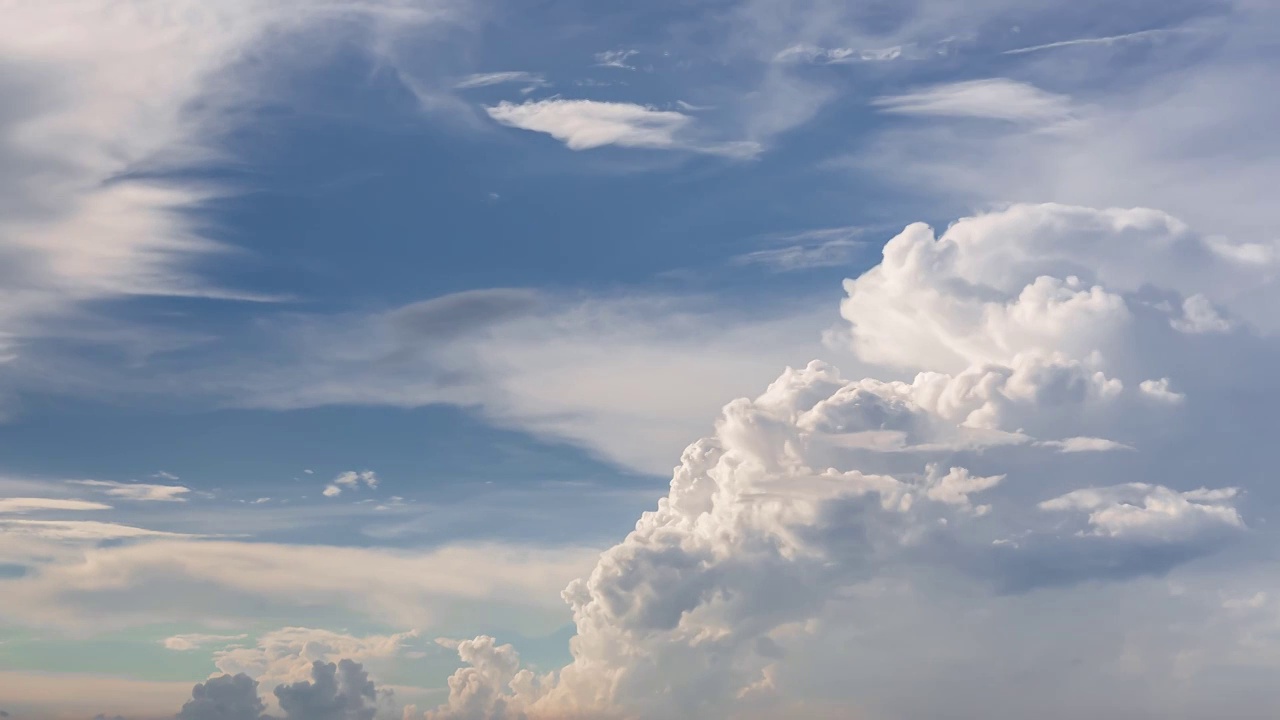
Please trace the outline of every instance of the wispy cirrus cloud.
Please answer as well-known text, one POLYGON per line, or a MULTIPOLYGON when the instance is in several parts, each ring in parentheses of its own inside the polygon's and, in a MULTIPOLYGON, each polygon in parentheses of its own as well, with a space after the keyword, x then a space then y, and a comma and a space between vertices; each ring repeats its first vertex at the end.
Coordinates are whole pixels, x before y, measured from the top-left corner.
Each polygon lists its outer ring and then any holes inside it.
POLYGON ((1186 30, 1166 28, 1157 28, 1109 36, 1077 38, 1011 49, 1002 52, 1007 55, 1016 55, 1068 47, 1081 46, 1111 46, 1140 40, 1160 38, 1178 32, 1186 32, 1186 30))
POLYGON ((872 101, 873 105, 888 113, 903 115, 980 118, 1002 120, 1013 122, 1044 122, 1069 118, 1072 105, 1069 97, 1045 91, 1031 84, 1004 78, 993 78, 936 85, 901 94, 877 97, 872 101))
POLYGON ((71 480, 70 483, 94 489, 109 496, 135 501, 158 502, 184 502, 188 499, 185 496, 191 492, 190 488, 178 485, 165 485, 141 483, 124 483, 112 481, 86 480, 71 480))
POLYGON ((478 73, 466 76, 454 84, 453 88, 464 90, 503 84, 523 84, 532 89, 545 86, 549 84, 543 74, 525 71, 502 71, 500 72, 478 73))
POLYGON ((227 645, 249 637, 245 634, 236 634, 232 635, 220 634, 187 633, 175 635, 165 638, 161 642, 162 646, 169 650, 184 652, 194 651, 210 645, 227 645))
POLYGON ((0 498, 0 514, 8 513, 21 514, 37 511, 79 511, 110 510, 112 506, 96 502, 71 499, 49 498, 16 498, 0 498))
POLYGON ((843 266, 849 264, 859 252, 867 249, 868 243, 864 237, 865 228, 852 226, 809 231, 775 238, 774 242, 777 246, 737 255, 731 261, 738 265, 759 265, 781 272, 797 271, 815 268, 843 266))
POLYGON ((597 66, 629 70, 636 70, 634 66, 628 63, 629 59, 637 55, 639 51, 632 49, 619 49, 596 53, 595 58, 597 66))

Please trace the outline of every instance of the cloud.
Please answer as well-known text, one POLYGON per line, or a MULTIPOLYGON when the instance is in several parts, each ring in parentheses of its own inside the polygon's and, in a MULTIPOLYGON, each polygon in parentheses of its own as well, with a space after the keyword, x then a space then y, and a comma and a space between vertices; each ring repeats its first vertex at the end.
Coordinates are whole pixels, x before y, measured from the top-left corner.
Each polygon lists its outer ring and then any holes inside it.
POLYGON ((898 59, 903 56, 903 48, 899 46, 870 50, 860 50, 844 47, 825 48, 806 44, 797 44, 778 52, 773 59, 778 62, 789 62, 802 61, 823 64, 843 64, 857 62, 884 62, 898 59))
POLYGON ((1108 36, 1079 38, 1017 48, 1004 51, 1004 54, 1022 54, 1066 47, 1099 45, 1106 46, 1121 44, 1137 40, 1156 38, 1176 32, 1172 29, 1158 28, 1108 36))
POLYGON ((194 180, 184 169, 217 167, 232 160, 225 149, 225 135, 245 119, 242 111, 281 96, 276 87, 287 68, 286 53, 274 54, 265 74, 260 65, 245 73, 244 61, 258 52, 311 43, 346 22, 368 25, 370 47, 390 61, 395 37, 408 28, 416 30, 450 16, 449 2, 342 1, 318 4, 293 0, 265 5, 247 0, 229 0, 212 7, 197 0, 129 0, 127 9, 109 0, 73 0, 59 5, 23 0, 10 7, 0 35, 0 92, 10 99, 0 119, 0 262, 6 269, 0 276, 0 357, 29 358, 38 371, 38 352, 48 339, 95 337, 111 310, 100 302, 123 297, 176 297, 258 302, 282 301, 281 295, 225 286, 202 276, 206 262, 235 255, 237 249, 214 237, 192 211, 232 191, 224 183, 194 180))
POLYGON ((188 487, 173 485, 162 485, 139 483, 123 483, 111 481, 83 480, 73 480, 67 482, 96 489, 109 496, 135 501, 158 502, 186 502, 187 498, 181 497, 191 492, 188 487))
POLYGON ((177 716, 177 720, 260 720, 265 710, 265 705, 258 696, 256 681, 245 675, 222 675, 198 684, 193 688, 191 700, 184 704, 177 716))
MULTIPOLYGON (((1272 463, 1260 446, 1274 415, 1275 338, 1249 327, 1202 346, 1203 336, 1170 326, 1184 299, 1199 294, 1233 312, 1248 306, 1233 290, 1275 277, 1161 212, 1018 205, 956 221, 942 234, 914 224, 884 245, 880 264, 845 282, 845 340, 866 368, 889 377, 851 380, 822 361, 787 370, 760 395, 727 403, 711 434, 687 447, 665 497, 563 593, 577 626, 568 666, 542 675, 524 666, 513 648, 487 636, 448 642, 465 665, 449 680, 450 697, 426 718, 689 717, 794 716, 794 700, 819 691, 845 709, 887 707, 911 716, 938 716, 944 703, 960 714, 981 714, 994 691, 1015 718, 1042 701, 1046 686, 1107 687, 1105 713, 1083 696, 1062 701, 1064 715, 1126 716, 1152 703, 1106 678, 1137 671, 1156 695, 1178 686, 1213 696, 1232 683, 1211 672, 1186 676, 1170 663, 1171 647, 1136 637, 1116 642, 1117 627, 1161 637, 1174 617, 1194 617, 1158 578, 1195 577, 1223 561, 1240 583, 1265 575, 1267 562, 1227 551, 1274 539, 1246 521, 1245 494, 1272 463), (1053 651, 1038 649, 1045 609, 1064 603, 1082 614, 1056 630, 1053 651), (1187 403, 1151 403, 1150 378, 1163 376, 1174 367, 1187 403), (925 702, 907 699, 923 683, 984 689, 925 702), (891 678, 927 657, 942 658, 940 668, 895 689, 891 678), (1006 678, 1029 655, 1038 659, 1015 688, 1006 678), (898 434, 898 443, 850 442, 878 432, 898 434), (1205 431, 1228 415, 1240 436, 1205 431), (1238 388, 1269 388, 1246 407, 1238 388), (972 635, 956 630, 971 621, 981 627, 972 635), (1236 372, 1220 373, 1226 357, 1236 372)), ((1229 664, 1230 649, 1212 643, 1215 661, 1229 664)), ((1207 634, 1179 638, 1194 648, 1207 634)), ((1217 717, 1207 705, 1191 716, 1217 717)))
POLYGON ((996 119, 1014 122, 1048 122, 1066 120, 1071 114, 1071 100, 1065 96, 1047 92, 1029 84, 1004 78, 994 78, 937 85, 902 94, 874 98, 872 104, 888 113, 907 115, 996 119))
POLYGON ((690 116, 672 110, 660 110, 638 104, 577 99, 552 98, 517 104, 505 101, 485 108, 488 115, 502 125, 550 135, 573 150, 586 150, 612 145, 630 148, 681 150, 740 157, 753 156, 760 148, 752 142, 730 142, 708 143, 696 141, 690 136, 693 120, 690 116))
POLYGON ((153 530, 121 524, 93 521, 63 520, 32 520, 0 519, 0 527, 16 536, 29 536, 46 540, 63 541, 96 542, 144 538, 166 537, 173 538, 190 537, 185 534, 153 530))
POLYGON ((84 523, 37 523, 33 521, 7 521, 4 534, 42 532, 82 540, 121 539, 133 542, 62 553, 49 560, 27 557, 31 570, 20 577, 0 579, 0 592, 6 597, 5 616, 33 626, 95 631, 160 623, 243 626, 247 623, 328 618, 336 610, 403 627, 429 627, 439 622, 477 620, 498 604, 508 608, 508 621, 530 632, 550 632, 563 623, 563 610, 557 599, 560 588, 590 564, 597 551, 573 547, 541 549, 495 545, 449 546, 427 551, 413 551, 196 539, 127 527, 84 523))
POLYGON ((82 511, 107 510, 111 509, 111 505, 88 501, 68 499, 40 498, 0 498, 0 514, 12 513, 17 514, 23 514, 35 511, 51 510, 72 511, 82 511))
POLYGON ((335 497, 341 494, 344 489, 351 490, 357 490, 362 484, 370 489, 376 489, 379 481, 375 472, 371 470, 346 471, 339 474, 332 482, 324 488, 323 493, 324 497, 335 497))
POLYGON ((222 402, 239 406, 282 409, 353 403, 411 407, 445 403, 476 409, 489 421, 555 440, 573 442, 606 459, 646 472, 666 473, 688 438, 704 432, 709 418, 744 385, 766 383, 781 365, 803 362, 823 349, 821 334, 832 322, 831 314, 807 299, 781 304, 758 313, 744 313, 709 302, 709 298, 642 294, 636 295, 571 297, 537 296, 538 313, 522 315, 517 304, 439 342, 434 320, 427 333, 417 333, 420 323, 406 323, 401 311, 272 326, 271 333, 280 349, 266 361, 239 367, 234 374, 206 374, 188 379, 188 386, 221 388, 222 402), (760 336, 777 339, 767 349, 758 348, 760 336))
MULTIPOLYGON (((841 163, 861 179, 884 183, 914 199, 924 213, 946 207, 957 213, 992 203, 1051 201, 1093 207, 1151 207, 1170 212, 1208 235, 1220 235, 1256 244, 1256 254, 1267 255, 1280 226, 1262 189, 1280 180, 1280 139, 1252 130, 1280 123, 1280 104, 1258 93, 1276 60, 1264 28, 1275 24, 1278 10, 1272 3, 1243 2, 1221 5, 1164 6, 1181 30, 1144 52, 1118 60, 1113 53, 1072 53, 1067 64, 1058 51, 1010 56, 1019 66, 1008 71, 1026 83, 1071 97, 1069 122, 1054 122, 1049 133, 1043 121, 980 124, 943 121, 891 124, 855 143, 841 163)), ((1029 92, 1030 104, 1016 106, 1039 117, 1059 111, 1063 102, 1029 92)))
POLYGON ((586 100, 555 99, 517 103, 504 102, 486 109, 490 117, 506 126, 547 134, 565 143, 572 150, 582 150, 611 145, 636 148, 671 149, 680 145, 675 135, 692 121, 690 117, 679 112, 658 110, 635 104, 586 100))
POLYGON ((839 227, 812 231, 778 238, 777 243, 784 246, 758 250, 735 256, 733 262, 740 265, 762 265, 780 272, 790 272, 815 268, 847 266, 852 263, 857 254, 868 247, 866 241, 858 238, 864 231, 858 227, 839 227))
POLYGON ((1181 539, 1200 533, 1243 528, 1244 524, 1237 510, 1230 503, 1238 493, 1237 488, 1201 489, 1179 493, 1168 488, 1141 483, 1130 483, 1121 486, 1075 490, 1062 496, 1040 503, 1039 508, 1048 511, 1088 511, 1088 522, 1094 533, 1111 537, 1140 536, 1164 539, 1181 539))
MULTIPOLYGON (((361 665, 348 659, 343 659, 336 663, 315 662, 310 669, 310 679, 275 686, 273 694, 284 714, 282 720, 372 720, 379 711, 378 700, 388 698, 389 691, 379 691, 361 665)), ((267 713, 267 707, 259 695, 259 681, 245 674, 224 674, 195 685, 187 702, 176 716, 177 720, 277 720, 267 713)))
POLYGON ((541 87, 548 84, 543 74, 524 71, 505 71, 501 72, 480 73, 469 75, 459 81, 454 85, 454 89, 471 89, 490 86, 499 84, 518 83, 533 87, 541 87))
POLYGON ((318 629, 299 627, 288 627, 259 635, 250 646, 220 649, 214 653, 214 664, 220 672, 232 675, 244 673, 268 685, 304 681, 311 677, 314 662, 336 662, 344 658, 362 663, 365 667, 378 667, 388 671, 394 670, 396 663, 404 660, 412 648, 420 647, 420 633, 414 630, 386 635, 355 636, 318 629))
POLYGON ((1073 437, 1062 440, 1050 441, 1044 441, 1038 444, 1047 447, 1053 447, 1064 453, 1091 452, 1105 452, 1121 450, 1135 450, 1132 447, 1116 441, 1103 438, 1087 437, 1073 437))
POLYGON ((273 691, 287 718, 295 718, 299 720, 372 720, 377 711, 378 692, 361 665, 350 660, 344 659, 335 664, 317 661, 312 667, 312 681, 279 686, 273 691))
POLYGON ((168 650, 187 652, 200 649, 207 645, 216 644, 227 644, 244 639, 248 636, 244 634, 232 635, 190 633, 176 635, 165 638, 161 644, 168 650))
POLYGON ((619 50, 606 51, 595 54, 595 59, 598 66, 630 70, 636 70, 634 66, 627 64, 627 61, 638 54, 638 51, 633 49, 621 49, 619 50))
POLYGON ((1143 380, 1139 386, 1140 391, 1152 398, 1164 402, 1174 404, 1181 402, 1185 399, 1185 395, 1171 390, 1170 387, 1170 379, 1166 377, 1155 380, 1143 380))

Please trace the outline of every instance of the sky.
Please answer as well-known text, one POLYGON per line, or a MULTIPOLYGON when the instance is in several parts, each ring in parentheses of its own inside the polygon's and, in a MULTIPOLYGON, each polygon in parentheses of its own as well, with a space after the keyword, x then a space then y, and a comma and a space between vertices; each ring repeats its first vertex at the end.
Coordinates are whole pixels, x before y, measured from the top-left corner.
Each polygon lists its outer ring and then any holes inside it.
POLYGON ((1279 5, 1269 0, 657 0, 646 3, 564 0, 0 0, 0 552, 0 719, 28 720, 503 720, 1052 719, 1270 720, 1280 705, 1280 536, 1274 438, 1280 423, 1280 180, 1279 5))

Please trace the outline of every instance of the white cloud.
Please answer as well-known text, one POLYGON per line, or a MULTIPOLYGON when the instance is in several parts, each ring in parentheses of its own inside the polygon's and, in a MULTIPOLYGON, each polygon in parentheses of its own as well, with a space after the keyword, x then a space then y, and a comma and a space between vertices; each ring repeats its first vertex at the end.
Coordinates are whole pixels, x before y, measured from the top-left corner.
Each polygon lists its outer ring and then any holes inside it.
POLYGON ((500 84, 517 83, 535 87, 545 86, 547 83, 545 78, 542 74, 525 71, 504 71, 501 72, 480 73, 469 75, 461 79, 454 85, 454 89, 470 89, 500 84))
POLYGON ((1159 28, 1108 36, 1079 38, 1017 48, 1005 51, 1004 54, 1022 54, 1066 47, 1083 46, 1109 46, 1126 43, 1138 40, 1158 38, 1177 31, 1173 29, 1159 28))
POLYGON ((1169 321, 1174 329, 1191 334, 1228 332, 1232 327, 1232 323, 1220 316, 1210 300, 1201 294, 1195 294, 1184 299, 1182 306, 1183 316, 1179 318, 1173 318, 1169 321))
POLYGON ((572 100, 555 98, 518 104, 504 102, 486 109, 490 117, 503 125, 547 134, 565 143, 572 150, 582 150, 611 145, 639 148, 671 149, 681 146, 676 134, 690 124, 692 118, 679 112, 658 110, 637 104, 586 100, 572 100))
POLYGON ((82 631, 164 623, 232 626, 276 620, 332 617, 337 612, 404 627, 431 627, 450 622, 480 622, 496 606, 505 607, 507 621, 529 633, 549 633, 564 623, 564 611, 558 600, 559 590, 593 561, 597 551, 575 548, 537 549, 496 545, 452 546, 420 551, 208 540, 100 523, 3 521, 4 532, 82 541, 133 540, 127 544, 84 548, 48 559, 40 546, 30 546, 23 562, 33 569, 19 578, 0 578, 6 616, 24 624, 82 631), (126 604, 115 602, 123 592, 131 599, 126 604))
MULTIPOLYGON (((1072 53, 1068 62, 1057 52, 1017 54, 1017 78, 1071 96, 1071 122, 1054 124, 1052 133, 1041 124, 996 123, 959 125, 945 121, 893 124, 860 140, 843 162, 861 178, 892 183, 935 212, 942 205, 957 212, 990 203, 1051 201, 1094 207, 1153 207, 1175 214, 1207 234, 1229 236, 1256 258, 1271 255, 1280 227, 1264 189, 1280 182, 1280 138, 1255 130, 1280 124, 1280 103, 1258 89, 1266 86, 1275 62, 1268 32, 1280 11, 1272 2, 1235 2, 1186 22, 1166 41, 1121 63, 1130 70, 1118 73, 1112 53, 1072 53)), ((1043 111, 1054 112, 1052 100, 1043 111)))
POLYGON ((814 268, 846 266, 852 263, 858 252, 867 249, 867 241, 858 238, 863 234, 863 229, 856 227, 842 227, 818 230, 777 238, 776 243, 782 246, 748 252, 734 257, 733 262, 737 264, 747 264, 763 265, 782 272, 796 271, 814 268))
POLYGON ((1053 447, 1064 453, 1091 452, 1105 452, 1121 450, 1134 450, 1132 447, 1116 441, 1103 438, 1089 437, 1074 437, 1061 440, 1044 441, 1038 444, 1048 447, 1053 447))
POLYGON ((898 59, 903 56, 903 49, 900 45, 880 49, 862 50, 844 47, 825 48, 806 44, 797 44, 778 52, 773 59, 778 62, 790 62, 801 61, 824 64, 843 64, 855 62, 884 62, 898 59))
POLYGON ((445 403, 479 409, 493 423, 580 445, 605 458, 645 472, 666 473, 689 438, 705 432, 709 416, 746 386, 767 382, 782 365, 801 363, 824 349, 821 334, 832 322, 831 313, 808 302, 782 305, 765 312, 748 314, 714 306, 706 298, 650 295, 564 299, 527 293, 513 296, 507 291, 484 291, 491 296, 481 305, 451 295, 380 314, 272 328, 282 353, 250 370, 191 382, 208 387, 223 387, 235 405, 282 409, 357 402, 406 407, 445 403), (761 336, 777 339, 767 348, 758 348, 761 336), (334 352, 338 347, 358 350, 344 354, 334 352))
POLYGON ((1146 395, 1159 401, 1174 404, 1180 403, 1185 399, 1185 395, 1174 391, 1170 389, 1170 378, 1164 378, 1143 380, 1139 386, 1140 390, 1146 395))
POLYGON ((1070 118, 1071 102, 1069 97, 1048 92, 1029 84, 1004 78, 993 78, 938 85, 902 94, 875 98, 872 103, 886 112, 897 114, 946 117, 988 118, 1016 122, 1053 122, 1070 118))
POLYGON ((200 649, 209 645, 227 645, 249 637, 244 634, 231 635, 219 634, 188 633, 175 635, 162 639, 161 644, 168 650, 184 652, 200 649))
POLYGON ((335 662, 344 658, 359 662, 371 668, 393 669, 395 661, 402 661, 413 648, 421 646, 420 633, 414 630, 386 635, 357 636, 318 629, 299 627, 287 627, 257 636, 254 643, 244 647, 224 648, 214 653, 214 663, 219 672, 233 675, 244 672, 267 686, 308 680, 314 662, 335 662))
POLYGON ((577 99, 553 98, 517 104, 505 101, 485 109, 488 115, 502 125, 547 134, 563 142, 571 150, 584 150, 613 145, 621 147, 689 151, 737 157, 753 157, 760 149, 759 145, 749 141, 727 142, 702 142, 691 134, 693 120, 690 116, 671 110, 660 110, 638 104, 577 99))
POLYGON ((17 538, 25 536, 54 541, 95 542, 159 537, 180 538, 189 536, 179 533, 160 531, 114 523, 94 521, 68 520, 52 520, 0 519, 0 527, 17 538))
MULTIPOLYGON (((1039 658, 1044 610, 1067 602, 1083 614, 1028 675, 1041 690, 1072 676, 1073 686, 1096 687, 1124 667, 1162 688, 1189 687, 1211 695, 1226 686, 1213 673, 1185 677, 1166 646, 1132 637, 1117 645, 1115 628, 1137 625, 1158 636, 1184 609, 1152 578, 1180 571, 1192 561, 1262 537, 1248 527, 1237 482, 1255 482, 1271 459, 1254 446, 1272 427, 1275 361, 1280 349, 1263 334, 1208 354, 1147 299, 1152 290, 1182 300, 1199 292, 1219 305, 1239 283, 1268 283, 1169 216, 1143 210, 1099 210, 1023 205, 958 221, 939 237, 925 226, 912 226, 885 245, 881 264, 846 282, 847 339, 862 363, 892 378, 849 380, 823 362, 787 370, 759 396, 726 404, 712 434, 687 447, 665 498, 564 593, 577 625, 570 665, 543 676, 522 667, 514 649, 487 637, 449 644, 467 665, 450 680, 450 698, 426 716, 432 720, 583 714, 596 717, 763 717, 816 690, 858 706, 924 708, 907 698, 921 683, 895 691, 886 664, 918 668, 919 657, 947 658, 927 682, 981 687, 1017 704, 1001 717, 1020 717, 1044 698, 1037 689, 1003 679, 1031 654, 1039 658), (1143 402, 1165 367, 1173 367, 1201 412, 1143 402), (964 432, 1001 433, 978 454, 953 442, 964 432), (842 686, 828 667, 839 657, 854 663, 866 651, 866 682, 839 663, 842 686), (847 440, 868 433, 898 433, 906 440, 890 447, 847 440), (1232 383, 1269 389, 1247 410, 1232 383), (1243 437, 1203 431, 1227 413, 1243 437), (1231 478, 1232 486, 1203 488, 1205 473, 1231 478), (955 632, 971 619, 987 629, 976 635, 955 632), (1003 629, 999 643, 976 641, 997 625, 1003 629), (1122 430, 1131 447, 1104 439, 1122 430), (1221 373, 1224 356, 1238 373, 1221 373)), ((1070 715, 1124 716, 1151 705, 1150 697, 1108 687, 1106 711, 1075 698, 1060 706, 1070 715)), ((940 704, 978 706, 946 692, 923 716, 937 716, 940 704)), ((1214 648, 1219 663, 1234 651, 1214 648)))
POLYGON ((67 482, 95 489, 109 496, 136 501, 167 502, 186 502, 184 495, 190 494, 190 489, 184 486, 137 483, 123 483, 111 481, 83 480, 73 480, 67 482))
POLYGON ((225 132, 239 121, 237 110, 252 106, 266 85, 278 79, 256 67, 250 76, 238 66, 262 44, 335 20, 365 19, 384 36, 404 27, 418 28, 445 15, 446 2, 353 1, 316 4, 294 0, 265 4, 244 0, 209 3, 193 0, 129 0, 125 5, 109 0, 73 0, 57 3, 19 0, 8 4, 0 34, 0 88, 9 101, 0 125, 0 261, 8 270, 0 286, 0 356, 12 355, 22 341, 79 332, 71 319, 83 320, 91 302, 123 296, 174 296, 256 301, 280 300, 279 296, 221 286, 200 277, 201 262, 231 252, 231 247, 208 236, 190 211, 226 192, 215 184, 178 179, 167 171, 228 160, 218 146, 225 132))
POLYGON ((596 62, 598 66, 630 70, 637 69, 632 65, 628 64, 629 59, 637 55, 639 51, 632 49, 622 49, 602 52, 595 54, 596 62))
POLYGON ((110 505, 89 501, 69 499, 41 498, 0 498, 0 514, 11 513, 24 513, 47 510, 78 511, 105 510, 111 509, 110 505))
POLYGON ((341 473, 328 485, 324 489, 322 494, 326 497, 336 497, 342 493, 344 489, 351 490, 358 490, 362 484, 370 489, 377 489, 379 481, 375 472, 371 470, 345 471, 341 473))
POLYGON ((1041 503, 1040 509, 1050 511, 1084 511, 1088 513, 1088 522, 1095 533, 1112 537, 1142 536, 1164 539, 1181 539, 1197 533, 1243 528, 1244 524, 1237 510, 1230 503, 1238 493, 1234 487, 1212 490, 1201 489, 1180 493, 1165 487, 1138 482, 1114 487, 1080 489, 1041 503))

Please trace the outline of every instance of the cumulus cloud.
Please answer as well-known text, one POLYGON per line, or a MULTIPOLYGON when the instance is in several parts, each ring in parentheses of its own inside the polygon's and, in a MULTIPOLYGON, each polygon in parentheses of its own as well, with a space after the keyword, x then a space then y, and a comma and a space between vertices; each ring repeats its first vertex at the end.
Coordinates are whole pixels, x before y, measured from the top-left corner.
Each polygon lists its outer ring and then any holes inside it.
POLYGON ((240 674, 235 676, 225 675, 215 677, 194 686, 191 700, 184 704, 177 716, 177 720, 258 720, 263 717, 265 705, 257 694, 258 682, 246 675, 240 674))
POLYGON ((378 692, 360 664, 344 658, 337 663, 326 663, 318 661, 312 665, 312 680, 277 686, 273 692, 287 718, 299 720, 372 720, 377 712, 378 692))
POLYGON ((311 665, 308 679, 276 686, 272 694, 283 713, 282 719, 269 714, 267 705, 259 695, 259 681, 243 673, 219 675, 194 686, 190 698, 176 716, 176 720, 372 720, 379 713, 378 699, 389 697, 390 691, 379 691, 360 664, 347 658, 334 663, 316 662, 311 665))
POLYGON ((1042 502, 1039 507, 1048 511, 1083 511, 1088 513, 1088 523, 1096 534, 1114 537, 1138 535, 1163 539, 1181 539, 1197 533, 1242 528, 1243 522, 1238 511, 1231 503, 1239 491, 1235 488, 1201 489, 1179 492, 1163 487, 1140 483, 1130 483, 1121 486, 1075 490, 1062 496, 1042 502))
MULTIPOLYGON (((940 235, 923 225, 909 227, 885 245, 881 263, 845 284, 843 339, 864 363, 889 377, 851 380, 824 362, 787 370, 759 396, 725 405, 713 434, 688 446, 658 507, 564 592, 577 629, 570 664, 541 674, 523 665, 514 649, 488 636, 446 643, 466 665, 449 680, 450 697, 427 718, 621 718, 797 716, 793 699, 814 687, 805 677, 836 657, 858 663, 854 635, 825 646, 819 628, 860 622, 872 606, 876 624, 894 615, 893 602, 913 604, 903 623, 929 622, 941 630, 928 640, 934 651, 960 654, 946 669, 955 682, 985 682, 982 667, 1030 651, 1040 633, 1033 625, 1005 625, 1000 643, 964 641, 944 627, 949 608, 1001 606, 992 617, 1037 616, 1041 605, 1084 594, 1123 597, 1130 622, 1141 622, 1156 596, 1143 578, 1162 577, 1253 536, 1236 482, 1260 456, 1236 456, 1230 481, 1208 485, 1193 463, 1236 438, 1208 433, 1183 405, 1148 401, 1170 391, 1165 372, 1174 367, 1189 399, 1221 414, 1247 412, 1220 399, 1223 355, 1200 348, 1200 333, 1185 333, 1169 321, 1192 295, 1233 310, 1238 283, 1271 283, 1269 271, 1247 266, 1162 212, 1020 205, 958 221, 940 235), (1151 293, 1177 301, 1166 305, 1150 301, 1151 293)), ((1150 643, 1104 648, 1103 615, 1090 614, 1079 627, 1103 667, 1150 667, 1169 651, 1150 643)), ((1227 355, 1247 379, 1266 378, 1280 350, 1264 336, 1253 337, 1247 357, 1227 355)), ((1063 671, 1099 681, 1091 663, 1081 670, 1054 663, 1035 668, 1037 682, 1061 681, 1063 671)), ((1149 706, 1141 697, 1116 693, 1109 717, 1149 706)), ((853 678, 867 697, 844 696, 845 708, 894 692, 853 678)), ((911 664, 913 655, 889 643, 875 662, 911 664)), ((1203 693, 1223 686, 1206 674, 1195 679, 1203 693)), ((1022 703, 1022 692, 1005 684, 996 690, 1022 703)), ((1170 669, 1157 682, 1188 682, 1170 669)), ((1065 711, 1088 705, 1068 699, 1065 711)), ((1247 413, 1275 408, 1263 401, 1247 413)))
POLYGON ((325 497, 335 497, 339 495, 345 490, 358 490, 362 485, 370 489, 376 489, 379 481, 375 472, 371 470, 363 470, 361 471, 345 471, 339 474, 322 492, 325 497))

